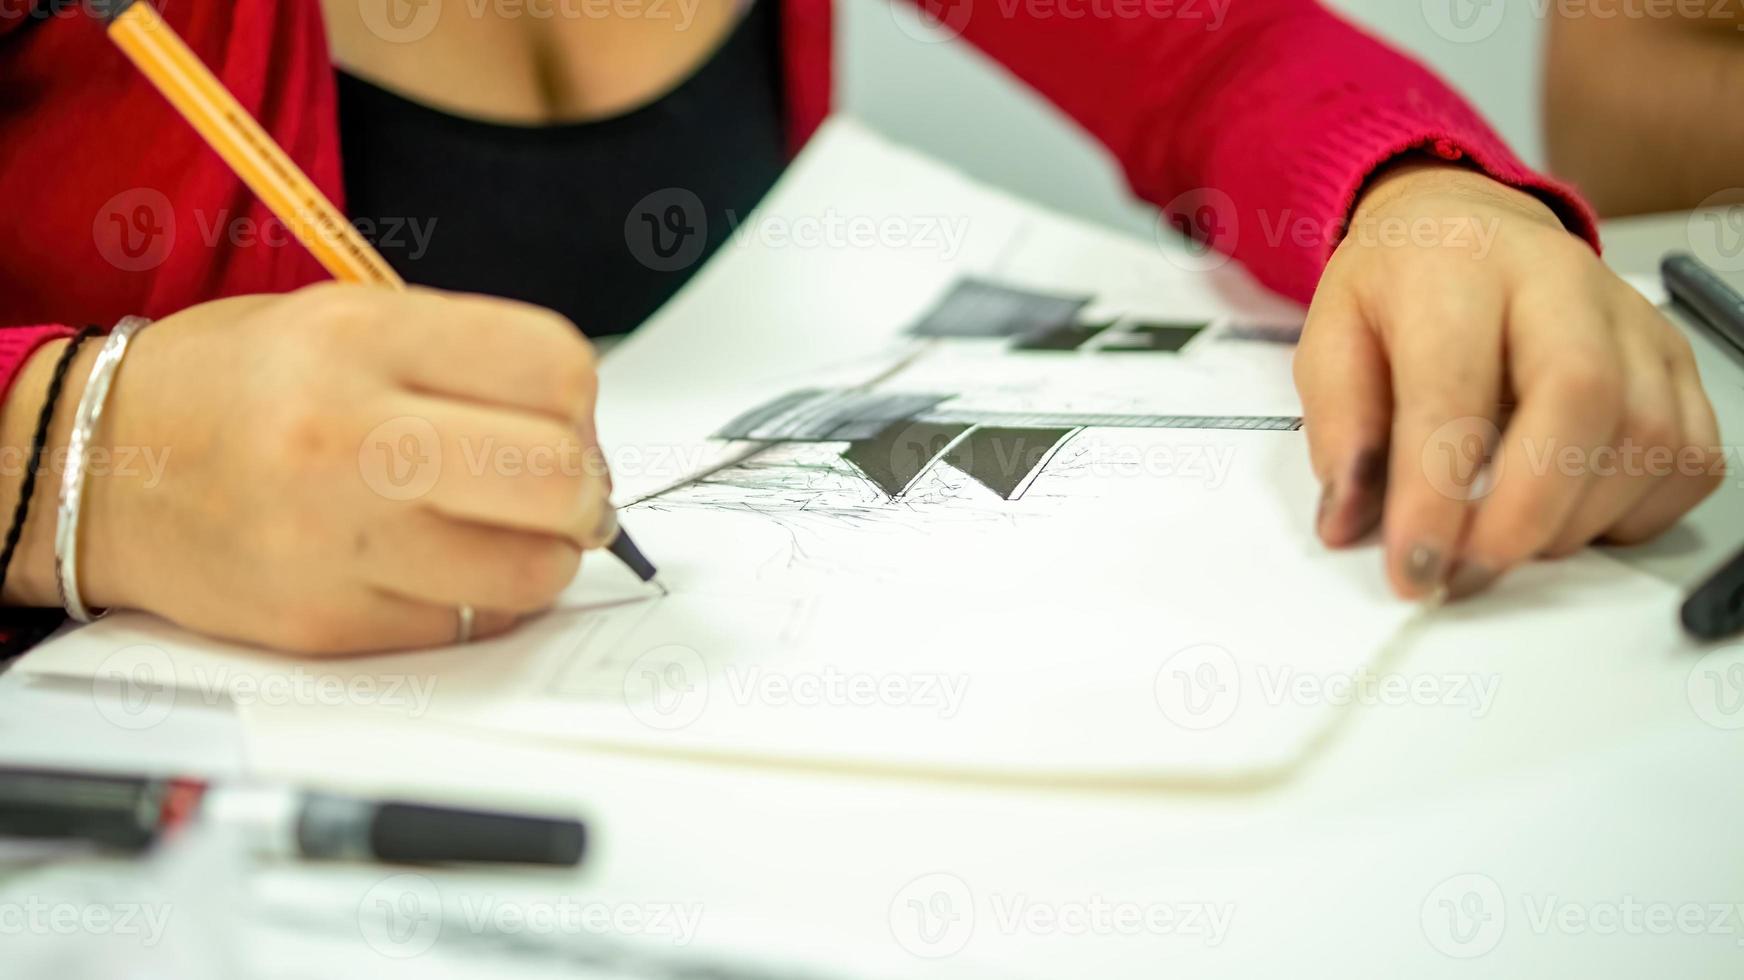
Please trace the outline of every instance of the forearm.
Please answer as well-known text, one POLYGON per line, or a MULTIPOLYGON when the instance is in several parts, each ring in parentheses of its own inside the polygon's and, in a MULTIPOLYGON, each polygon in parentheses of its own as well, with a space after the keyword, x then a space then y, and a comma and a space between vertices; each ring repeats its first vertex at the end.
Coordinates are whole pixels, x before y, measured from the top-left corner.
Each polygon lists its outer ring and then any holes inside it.
POLYGON ((1744 199, 1744 112, 1739 112, 1739 94, 1744 91, 1744 30, 1744 15, 1732 15, 1732 20, 1708 22, 1670 22, 1621 18, 1559 17, 1552 23, 1547 65, 1546 110, 1548 145, 1553 170, 1576 183, 1603 215, 1617 215, 1686 209, 1707 202, 1744 199))
POLYGON ((1313 0, 1245 0, 1227 5, 1150 5, 1143 16, 1047 16, 1053 5, 993 4, 955 7, 974 11, 960 22, 963 35, 1060 106, 1116 154, 1136 192, 1162 207, 1171 218, 1248 265, 1267 286, 1306 302, 1366 180, 1378 169, 1420 150, 1535 194, 1551 206, 1570 229, 1596 243, 1590 214, 1574 195, 1526 169, 1468 105, 1423 67, 1354 28, 1313 0))

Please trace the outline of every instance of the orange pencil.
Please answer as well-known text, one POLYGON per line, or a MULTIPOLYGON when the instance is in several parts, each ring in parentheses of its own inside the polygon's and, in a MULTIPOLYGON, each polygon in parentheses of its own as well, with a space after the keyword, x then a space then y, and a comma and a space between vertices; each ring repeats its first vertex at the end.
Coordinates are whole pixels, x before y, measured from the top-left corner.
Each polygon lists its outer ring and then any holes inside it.
MULTIPOLYGON (((238 102, 146 0, 117 0, 108 13, 106 31, 113 42, 248 186, 334 276, 341 281, 405 289, 404 281, 247 111, 238 102)), ((653 581, 656 569, 621 528, 609 546, 610 551, 644 581, 653 581)))
POLYGON ((342 281, 405 288, 402 279, 239 103, 147 1, 121 0, 110 13, 106 30, 112 41, 290 230, 334 277, 342 281))

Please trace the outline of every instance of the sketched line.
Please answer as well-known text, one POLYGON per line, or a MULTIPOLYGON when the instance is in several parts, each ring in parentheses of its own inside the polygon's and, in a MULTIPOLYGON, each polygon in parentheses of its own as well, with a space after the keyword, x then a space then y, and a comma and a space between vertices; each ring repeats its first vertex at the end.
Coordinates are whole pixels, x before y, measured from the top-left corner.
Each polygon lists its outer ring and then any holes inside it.
MULTIPOLYGON (((620 510, 629 509, 684 488, 747 462, 763 452, 782 443, 776 442, 753 442, 742 451, 724 460, 637 497, 619 506, 620 510)), ((929 339, 916 344, 911 350, 880 373, 860 384, 844 390, 851 392, 864 392, 886 383, 917 362, 939 344, 938 339, 929 339)))

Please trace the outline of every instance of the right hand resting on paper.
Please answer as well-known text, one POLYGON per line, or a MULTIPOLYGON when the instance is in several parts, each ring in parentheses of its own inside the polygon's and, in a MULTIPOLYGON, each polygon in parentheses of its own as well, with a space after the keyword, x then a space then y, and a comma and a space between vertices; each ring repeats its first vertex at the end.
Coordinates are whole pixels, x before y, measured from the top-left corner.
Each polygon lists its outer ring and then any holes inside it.
MULTIPOLYGON (((591 347, 574 325, 556 314, 521 303, 420 290, 403 293, 330 283, 283 296, 253 296, 205 303, 142 330, 121 368, 95 443, 119 452, 152 451, 162 458, 160 478, 119 475, 91 474, 81 527, 81 583, 87 605, 147 609, 203 633, 307 653, 342 653, 443 645, 456 637, 458 603, 477 608, 475 637, 502 633, 523 613, 544 609, 575 575, 582 549, 604 545, 615 528, 592 419, 597 381, 591 347)), ((70 417, 86 372, 76 364, 58 414, 70 417)), ((52 532, 53 500, 30 521, 52 532)), ((57 605, 50 577, 47 596, 28 596, 39 604, 57 605)))
POLYGON ((1655 307, 1609 269, 1543 200, 1472 171, 1439 161, 1401 162, 1372 181, 1352 215, 1353 232, 1338 245, 1314 298, 1295 363, 1312 461, 1326 488, 1317 524, 1323 542, 1349 546, 1380 526, 1392 584, 1401 597, 1469 596, 1533 559, 1569 556, 1593 542, 1634 545, 1665 532, 1720 485, 1726 464, 1717 423, 1688 341, 1655 307), (1380 227, 1445 229, 1448 233, 1397 241, 1380 227))

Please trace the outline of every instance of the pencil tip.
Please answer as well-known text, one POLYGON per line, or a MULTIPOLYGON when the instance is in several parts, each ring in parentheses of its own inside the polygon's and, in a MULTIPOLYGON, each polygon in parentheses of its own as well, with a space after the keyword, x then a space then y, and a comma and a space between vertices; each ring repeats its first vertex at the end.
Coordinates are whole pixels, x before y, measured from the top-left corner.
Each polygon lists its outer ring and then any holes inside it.
POLYGON ((657 574, 656 568, 645 556, 627 534, 620 529, 607 549, 628 567, 640 579, 645 582, 652 582, 657 574))

